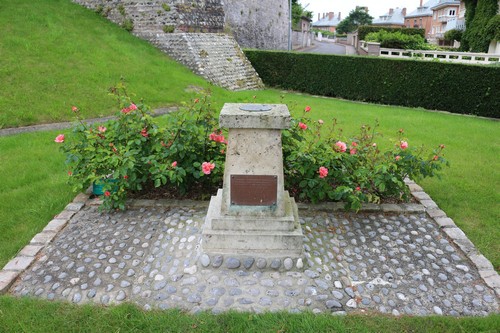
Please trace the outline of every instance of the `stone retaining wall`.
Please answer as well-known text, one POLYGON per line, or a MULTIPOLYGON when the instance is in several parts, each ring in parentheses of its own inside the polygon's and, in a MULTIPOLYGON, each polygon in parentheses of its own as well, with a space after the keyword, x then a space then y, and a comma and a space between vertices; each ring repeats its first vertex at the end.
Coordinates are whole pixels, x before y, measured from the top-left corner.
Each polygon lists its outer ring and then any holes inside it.
POLYGON ((251 0, 224 0, 225 22, 226 27, 233 34, 240 45, 245 48, 269 49, 284 50, 288 50, 289 12, 289 5, 288 0, 275 0, 271 1, 251 0))
POLYGON ((187 0, 149 1, 113 0, 75 0, 73 1, 99 13, 103 16, 122 26, 127 19, 133 21, 133 30, 140 32, 149 31, 159 33, 164 31, 164 29, 172 29, 172 32, 222 32, 224 25, 224 10, 220 0, 191 1, 187 0))
POLYGON ((263 87, 261 80, 243 53, 235 39, 229 35, 210 33, 174 33, 172 34, 160 34, 147 36, 147 39, 163 51, 179 62, 190 68, 193 72, 204 77, 209 81, 217 85, 233 91, 257 89, 263 87))
POLYGON ((97 12, 123 27, 127 27, 137 36, 150 42, 176 60, 214 84, 230 90, 244 90, 257 89, 263 87, 262 82, 254 69, 241 50, 235 39, 229 35, 222 34, 224 23, 224 10, 220 0, 189 1, 183 0, 155 1, 99 0, 73 0, 77 3, 97 12))

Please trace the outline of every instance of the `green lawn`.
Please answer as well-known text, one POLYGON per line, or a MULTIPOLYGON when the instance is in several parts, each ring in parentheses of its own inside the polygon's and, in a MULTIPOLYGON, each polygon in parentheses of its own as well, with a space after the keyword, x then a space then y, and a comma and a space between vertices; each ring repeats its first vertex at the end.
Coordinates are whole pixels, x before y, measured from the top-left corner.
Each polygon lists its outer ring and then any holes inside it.
POLYGON ((28 332, 32 333, 61 332, 219 332, 245 332, 268 333, 285 332, 369 332, 400 333, 404 332, 423 333, 434 332, 438 333, 473 332, 498 332, 500 314, 483 318, 423 317, 403 317, 363 315, 333 316, 328 314, 316 315, 309 313, 300 314, 278 313, 257 314, 232 312, 216 315, 212 315, 206 312, 194 315, 175 310, 145 312, 132 305, 127 304, 116 307, 80 306, 64 303, 0 297, 0 332, 28 332))
POLYGON ((90 118, 110 114, 113 101, 106 96, 107 89, 123 77, 131 89, 139 95, 147 97, 150 104, 154 106, 164 106, 174 104, 181 100, 186 100, 192 95, 184 90, 190 85, 208 87, 208 83, 193 74, 186 68, 176 65, 161 52, 116 26, 104 18, 67 0, 0 0, 0 76, 2 89, 0 89, 0 127, 14 127, 33 124, 67 120, 71 118, 71 106, 75 104, 86 111, 90 118))
MULTIPOLYGON (((0 0, 0 123, 0 127, 12 127, 71 119, 71 105, 77 104, 88 118, 113 113, 113 100, 106 95, 106 90, 124 76, 130 90, 153 106, 177 105, 197 97, 188 87, 193 86, 212 87, 214 104, 219 108, 225 102, 249 102, 286 103, 294 110, 301 110, 306 105, 311 105, 314 118, 326 120, 335 117, 346 134, 355 133, 360 125, 380 120, 380 131, 386 135, 380 144, 387 144, 399 128, 404 128, 411 145, 446 145, 446 156, 452 166, 444 171, 443 180, 431 179, 420 182, 429 194, 466 233, 479 250, 500 270, 500 176, 498 170, 500 163, 500 122, 407 108, 374 105, 286 93, 270 89, 257 92, 231 93, 210 85, 147 44, 98 16, 66 0, 0 0)), ((333 331, 436 331, 443 332, 496 331, 500 317, 496 316, 485 319, 421 318, 390 318, 379 316, 349 316, 340 319, 327 316, 275 314, 258 315, 240 314, 188 316, 180 312, 143 312, 128 306, 106 309, 98 307, 80 307, 34 300, 20 300, 2 296, 0 300, 0 332, 37 331, 208 331, 218 329, 222 331, 333 331)), ((58 132, 40 132, 0 138, 0 268, 4 265, 74 197, 66 183, 64 158, 53 141, 58 132)))

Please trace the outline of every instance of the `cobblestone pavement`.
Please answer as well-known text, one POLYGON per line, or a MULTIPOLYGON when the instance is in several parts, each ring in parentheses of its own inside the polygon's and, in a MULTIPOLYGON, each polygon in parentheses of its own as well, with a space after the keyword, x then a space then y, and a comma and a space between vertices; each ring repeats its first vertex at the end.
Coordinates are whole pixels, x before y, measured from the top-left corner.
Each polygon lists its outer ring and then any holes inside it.
MULTIPOLYGON (((124 212, 100 213, 94 204, 81 204, 64 227, 52 222, 56 235, 46 246, 35 249, 31 244, 24 251, 34 251, 38 254, 10 288, 10 293, 21 296, 27 295, 53 300, 64 300, 76 303, 117 304, 123 302, 133 302, 147 309, 181 308, 194 312, 208 310, 217 313, 231 309, 256 312, 286 310, 293 312, 306 311, 330 313, 371 312, 418 315, 485 315, 499 311, 499 298, 481 277, 476 267, 431 217, 423 209, 419 212, 388 213, 377 212, 356 214, 332 210, 308 209, 299 212, 304 235, 304 262, 297 265, 289 260, 281 263, 261 258, 221 256, 202 256, 200 250, 201 229, 208 204, 184 205, 181 200, 174 205, 157 203, 146 207, 139 204, 124 212)), ((8 272, 9 264, 3 270, 8 272)))

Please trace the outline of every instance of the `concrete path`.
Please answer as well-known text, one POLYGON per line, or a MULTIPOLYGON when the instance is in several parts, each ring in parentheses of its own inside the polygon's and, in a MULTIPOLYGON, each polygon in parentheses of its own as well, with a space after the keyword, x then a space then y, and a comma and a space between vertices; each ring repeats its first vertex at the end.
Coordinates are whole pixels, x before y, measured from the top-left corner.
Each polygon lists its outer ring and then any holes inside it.
POLYGON ((0 290, 19 296, 27 296, 78 303, 113 304, 132 301, 146 309, 182 308, 192 312, 207 310, 217 313, 231 309, 256 312, 286 310, 292 312, 308 311, 338 314, 361 312, 419 315, 485 315, 499 312, 500 278, 489 261, 480 254, 456 226, 416 184, 409 183, 414 195, 421 203, 405 205, 367 205, 361 214, 345 213, 338 204, 299 205, 300 222, 304 231, 304 265, 286 263, 275 265, 274 260, 244 256, 200 256, 200 235, 209 202, 171 201, 133 201, 128 212, 100 213, 97 208, 98 201, 81 194, 18 254, 0 273, 0 290))
MULTIPOLYGON (((40 124, 38 125, 28 126, 9 128, 0 129, 0 137, 24 133, 27 133, 39 131, 46 131, 71 128, 75 122, 62 122, 60 123, 40 124)), ((168 107, 166 108, 162 108, 156 109, 152 111, 153 116, 160 116, 169 113, 178 109, 177 107, 168 107)), ((99 122, 102 123, 115 118, 111 116, 109 117, 99 118, 85 119, 84 122, 91 124, 99 122)))
POLYGON ((312 46, 298 50, 296 51, 299 52, 311 53, 326 54, 349 55, 356 55, 356 51, 353 46, 340 44, 324 41, 320 42, 316 40, 312 46))

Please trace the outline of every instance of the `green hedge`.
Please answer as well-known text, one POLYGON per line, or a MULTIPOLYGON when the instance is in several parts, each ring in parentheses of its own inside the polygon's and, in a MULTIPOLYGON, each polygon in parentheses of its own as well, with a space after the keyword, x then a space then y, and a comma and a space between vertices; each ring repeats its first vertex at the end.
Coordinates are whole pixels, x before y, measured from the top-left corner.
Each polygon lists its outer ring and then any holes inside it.
POLYGON ((466 65, 450 63, 409 60, 401 60, 371 57, 342 56, 268 51, 246 50, 246 55, 266 85, 318 95, 337 97, 346 99, 412 107, 421 107, 433 110, 443 110, 455 113, 468 114, 489 117, 500 118, 500 95, 497 90, 500 85, 500 67, 466 65))
POLYGON ((360 26, 357 31, 358 31, 358 40, 365 40, 366 35, 373 32, 377 32, 381 30, 384 30, 390 32, 400 32, 407 35, 419 35, 423 37, 425 40, 425 29, 417 28, 395 27, 390 27, 370 26, 360 26))

